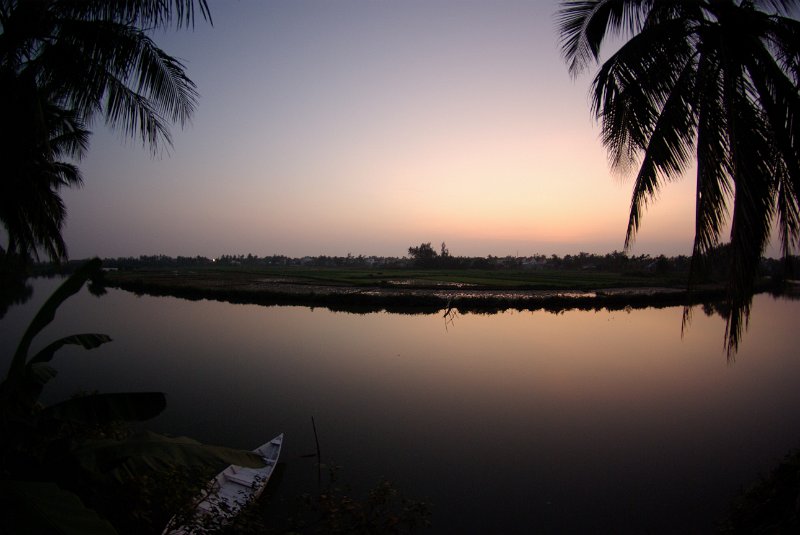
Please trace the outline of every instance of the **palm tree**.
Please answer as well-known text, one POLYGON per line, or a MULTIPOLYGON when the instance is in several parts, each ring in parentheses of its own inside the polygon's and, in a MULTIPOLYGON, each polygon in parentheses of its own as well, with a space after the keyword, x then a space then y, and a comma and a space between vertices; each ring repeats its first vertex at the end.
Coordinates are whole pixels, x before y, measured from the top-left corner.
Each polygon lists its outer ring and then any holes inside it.
POLYGON ((0 135, 0 152, 3 164, 3 178, 0 182, 0 219, 5 225, 9 238, 9 251, 25 257, 38 257, 37 248, 42 248, 51 259, 66 258, 66 247, 60 232, 66 212, 58 192, 61 187, 81 185, 81 175, 76 165, 62 160, 62 158, 80 158, 87 146, 89 133, 74 112, 59 108, 33 80, 25 77, 10 76, 4 71, 0 76, 0 105, 3 109, 4 126, 0 135))
POLYGON ((624 40, 623 44, 601 64, 590 89, 592 110, 601 123, 601 136, 614 170, 623 171, 637 167, 625 244, 628 251, 642 220, 643 211, 667 182, 679 179, 695 160, 697 169, 695 233, 689 287, 698 275, 705 254, 718 245, 730 215, 731 274, 728 282, 726 344, 730 357, 734 352, 748 319, 760 260, 768 244, 772 223, 777 225, 784 259, 789 257, 800 238, 800 23, 790 16, 800 5, 799 0, 589 0, 562 2, 558 16, 563 54, 574 78, 600 59, 601 48, 608 37, 624 40))
POLYGON ((174 25, 178 28, 193 25, 196 10, 210 22, 210 14, 205 0, 0 0, 0 106, 4 119, 3 132, 0 138, 0 155, 4 167, 0 185, 0 219, 8 233, 8 252, 37 257, 39 248, 55 261, 66 259, 67 253, 61 233, 66 211, 59 195, 60 187, 81 185, 81 176, 75 164, 86 150, 90 133, 87 128, 100 114, 107 125, 128 137, 138 138, 156 154, 171 143, 169 124, 176 123, 182 126, 189 120, 196 104, 197 93, 182 64, 159 48, 149 36, 149 32, 174 25))

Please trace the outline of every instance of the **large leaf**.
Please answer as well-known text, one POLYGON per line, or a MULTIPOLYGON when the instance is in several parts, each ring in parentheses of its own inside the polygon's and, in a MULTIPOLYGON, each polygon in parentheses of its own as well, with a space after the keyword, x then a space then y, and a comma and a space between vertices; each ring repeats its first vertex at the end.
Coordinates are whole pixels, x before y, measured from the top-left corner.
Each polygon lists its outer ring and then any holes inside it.
POLYGON ((0 480, 0 500, 3 504, 3 513, 0 517, 0 532, 22 535, 35 535, 46 533, 69 535, 116 535, 116 531, 111 524, 83 504, 77 495, 62 489, 52 482, 8 481, 0 480))
POLYGON ((49 365, 41 363, 35 363, 26 368, 26 373, 23 379, 13 383, 13 389, 12 394, 20 405, 30 415, 31 409, 37 404, 44 385, 57 376, 57 371, 49 365))
POLYGON ((37 402, 45 384, 56 376, 56 370, 45 363, 50 361, 57 350, 67 344, 80 345, 87 349, 92 349, 112 340, 106 335, 89 333, 68 336, 60 339, 50 344, 29 360, 25 368, 25 374, 21 377, 16 377, 17 381, 12 381, 15 394, 30 407, 37 402))
POLYGON ((29 349, 33 338, 54 319, 56 311, 61 304, 68 298, 78 292, 86 281, 99 275, 101 268, 101 261, 96 257, 82 265, 68 278, 58 288, 43 305, 24 333, 11 362, 8 374, 9 379, 23 375, 29 349))
POLYGON ((100 440, 92 441, 74 450, 73 453, 82 467, 98 476, 104 475, 120 482, 135 476, 139 476, 149 471, 169 470, 177 467, 206 468, 218 471, 231 464, 256 468, 264 466, 263 458, 252 452, 217 446, 205 445, 187 437, 170 437, 145 431, 124 440, 100 440))
POLYGON ((53 342, 39 352, 29 360, 29 364, 44 362, 49 362, 60 348, 66 345, 78 345, 88 350, 96 348, 105 343, 113 341, 108 335, 95 333, 83 333, 64 337, 53 342))
MULTIPOLYGON (((26 377, 27 381, 25 382, 40 388, 52 379, 56 377, 58 371, 46 364, 36 363, 28 367, 26 377)), ((38 394, 37 392, 36 398, 38 398, 38 394)))
POLYGON ((143 421, 154 417, 161 413, 166 407, 166 400, 164 394, 159 392, 144 392, 140 393, 125 393, 95 394, 72 399, 50 406, 42 412, 42 416, 78 423, 92 425, 103 425, 116 421, 143 421))

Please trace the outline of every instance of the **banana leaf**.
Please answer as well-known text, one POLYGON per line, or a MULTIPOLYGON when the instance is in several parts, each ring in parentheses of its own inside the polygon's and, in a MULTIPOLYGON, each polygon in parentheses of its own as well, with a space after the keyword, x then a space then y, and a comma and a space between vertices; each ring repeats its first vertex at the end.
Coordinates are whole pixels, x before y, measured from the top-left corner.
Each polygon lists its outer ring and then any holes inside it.
POLYGON ((28 368, 26 377, 28 382, 41 387, 54 378, 57 374, 57 370, 46 364, 37 363, 30 366, 28 368))
POLYGON ((53 342, 39 352, 27 362, 29 364, 49 362, 53 357, 56 351, 65 345, 78 345, 88 350, 96 348, 105 343, 113 341, 108 335, 95 333, 84 333, 80 334, 76 334, 64 337, 53 342))
POLYGON ((54 319, 56 311, 65 300, 79 291, 86 281, 99 275, 101 268, 101 262, 97 257, 82 265, 68 278, 58 288, 43 305, 26 330, 22 337, 9 367, 8 378, 21 377, 24 373, 27 356, 33 338, 54 319))
POLYGON ((66 345, 79 345, 86 349, 93 349, 112 340, 106 334, 84 333, 64 337, 54 341, 30 359, 24 367, 25 373, 21 376, 16 376, 16 380, 9 383, 8 389, 14 389, 21 403, 30 408, 37 402, 45 384, 55 377, 57 373, 55 369, 44 363, 51 361, 57 350, 66 345))
POLYGON ((9 395, 13 395, 15 401, 14 405, 30 414, 32 409, 37 403, 44 386, 48 382, 57 375, 57 370, 46 364, 38 363, 26 367, 26 373, 19 381, 9 384, 8 389, 9 395))
POLYGON ((134 393, 120 393, 94 394, 67 400, 50 406, 43 410, 41 414, 42 418, 49 418, 76 423, 91 425, 104 425, 117 421, 131 422, 148 420, 160 414, 166 408, 166 399, 164 394, 159 392, 138 392, 134 393))
POLYGON ((128 479, 153 471, 168 470, 177 467, 198 468, 216 472, 231 464, 256 468, 264 466, 263 459, 254 452, 218 446, 206 445, 187 437, 171 437, 147 431, 143 431, 124 440, 105 439, 91 441, 73 450, 72 454, 80 464, 82 468, 96 476, 108 477, 120 483, 128 479))
POLYGON ((117 535, 113 526, 94 511, 86 507, 77 495, 62 489, 53 482, 40 482, 0 480, 0 500, 3 504, 3 513, 0 517, 0 533, 13 533, 19 535, 36 535, 46 533, 66 535, 117 535))

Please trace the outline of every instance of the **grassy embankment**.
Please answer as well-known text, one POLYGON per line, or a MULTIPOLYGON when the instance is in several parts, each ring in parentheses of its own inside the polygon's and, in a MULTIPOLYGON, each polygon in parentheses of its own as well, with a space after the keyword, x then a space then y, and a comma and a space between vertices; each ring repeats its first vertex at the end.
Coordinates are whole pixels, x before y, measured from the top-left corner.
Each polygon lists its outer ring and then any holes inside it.
POLYGON ((690 296, 685 293, 685 274, 660 275, 653 273, 619 273, 588 271, 521 270, 509 269, 487 270, 450 270, 272 267, 257 268, 238 266, 169 269, 145 269, 109 272, 106 277, 107 285, 143 294, 168 295, 190 299, 211 299, 242 303, 317 306, 360 312, 383 310, 414 313, 434 312, 451 306, 461 311, 492 312, 511 308, 561 310, 572 308, 616 308, 659 305, 667 306, 710 300, 722 294, 718 285, 705 286, 690 296))

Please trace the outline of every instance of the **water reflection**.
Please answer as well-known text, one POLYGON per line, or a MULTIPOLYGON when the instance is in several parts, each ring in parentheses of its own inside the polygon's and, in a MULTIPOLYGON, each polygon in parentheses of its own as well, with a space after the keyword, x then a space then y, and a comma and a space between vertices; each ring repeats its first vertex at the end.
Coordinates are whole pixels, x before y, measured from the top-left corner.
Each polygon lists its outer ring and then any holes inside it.
POLYGON ((33 295, 33 286, 29 283, 27 275, 15 269, 8 269, 0 257, 0 320, 4 317, 9 308, 15 305, 21 305, 28 301, 33 295))
MULTIPOLYGON (((251 448, 273 431, 286 431, 285 457, 290 461, 281 491, 291 494, 317 478, 313 466, 292 460, 315 449, 309 417, 314 415, 327 460, 342 465, 356 487, 369 487, 386 476, 407 494, 434 502, 434 531, 473 532, 678 532, 711 530, 732 495, 800 443, 800 361, 797 357, 799 302, 756 296, 748 336, 742 341, 736 365, 727 365, 719 339, 724 320, 716 315, 696 315, 691 329, 680 338, 681 307, 579 311, 508 311, 493 315, 461 312, 448 323, 441 310, 432 315, 353 314, 298 307, 268 307, 150 297, 113 290, 99 300, 85 293, 66 303, 52 328, 53 334, 88 331, 109 333, 116 342, 87 355, 65 352, 55 364, 61 372, 50 394, 60 399, 80 388, 107 390, 162 390, 168 394, 168 411, 154 423, 155 430, 193 436, 206 442, 251 448)), ((31 318, 12 309, 3 323, 3 350, 11 332, 31 318)), ((38 286, 32 302, 21 309, 36 308, 42 295, 38 286)))

